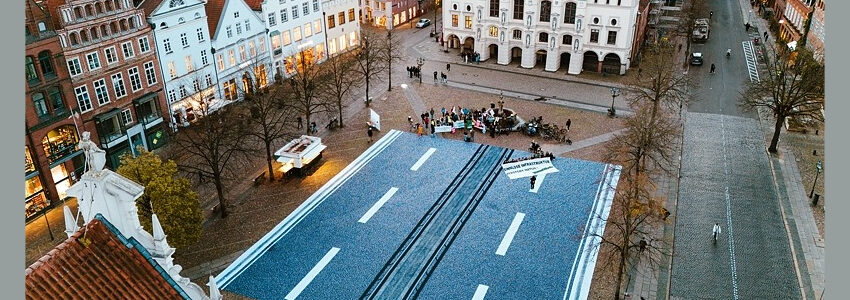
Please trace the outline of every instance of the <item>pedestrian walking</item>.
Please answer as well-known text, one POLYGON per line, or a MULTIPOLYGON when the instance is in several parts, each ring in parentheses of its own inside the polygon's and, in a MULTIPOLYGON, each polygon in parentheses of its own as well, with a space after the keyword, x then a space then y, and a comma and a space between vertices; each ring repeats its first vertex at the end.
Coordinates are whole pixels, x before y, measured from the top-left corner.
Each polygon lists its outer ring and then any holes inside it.
POLYGON ((369 143, 373 142, 373 131, 372 126, 369 126, 367 132, 367 134, 369 138, 369 143))
POLYGON ((766 30, 763 35, 764 35, 764 39, 767 40, 768 36, 768 32, 766 30))
POLYGON ((311 129, 310 127, 311 133, 316 133, 317 131, 317 124, 315 122, 311 122, 311 129))
POLYGON ((745 26, 747 32, 748 32, 751 26, 749 23, 746 23, 745 26))
POLYGON ((468 55, 463 55, 464 61, 466 63, 468 63, 468 55))
POLYGON ((437 83, 438 76, 438 72, 436 71, 434 71, 433 74, 434 79, 434 83, 437 83))
POLYGON ((430 119, 428 115, 426 113, 424 119, 425 128, 428 129, 430 124, 430 119))
POLYGON ((534 189, 536 181, 536 175, 534 175, 530 178, 531 188, 532 189, 534 189))
POLYGON ((417 122, 417 127, 418 137, 421 138, 423 131, 423 130, 422 126, 418 123, 417 122))
POLYGON ((715 244, 721 231, 721 227, 719 225, 719 223, 715 223, 714 227, 713 228, 713 240, 715 244))
POLYGON ((450 71, 450 63, 447 63, 446 66, 447 71, 450 71))
POLYGON ((431 123, 431 137, 434 138, 436 137, 436 123, 432 118, 431 123))
POLYGON ((434 111, 433 107, 432 107, 429 112, 431 119, 434 119, 434 115, 435 111, 434 111))
POLYGON ((572 120, 568 118, 568 120, 566 122, 566 127, 567 131, 570 131, 571 121, 572 120))
POLYGON ((302 129, 303 127, 303 121, 301 116, 298 116, 297 118, 297 122, 298 124, 297 129, 302 129))

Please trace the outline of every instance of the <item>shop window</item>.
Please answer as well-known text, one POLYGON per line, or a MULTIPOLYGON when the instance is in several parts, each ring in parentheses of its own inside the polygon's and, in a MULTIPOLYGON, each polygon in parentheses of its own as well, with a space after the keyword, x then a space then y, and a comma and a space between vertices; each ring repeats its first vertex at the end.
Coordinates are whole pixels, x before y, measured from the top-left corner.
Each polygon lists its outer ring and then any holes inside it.
POLYGON ((51 174, 59 199, 65 198, 67 195, 67 191, 71 185, 71 181, 69 177, 69 173, 66 168, 64 163, 58 165, 50 169, 51 174))
POLYGON ((77 133, 73 125, 64 125, 53 130, 47 133, 47 135, 43 138, 42 143, 48 162, 52 162, 62 158, 66 155, 73 153, 78 141, 77 133))
POLYGON ((25 146, 25 172, 28 173, 32 172, 36 170, 28 146, 25 146))
POLYGON ((119 119, 119 115, 115 113, 115 115, 97 124, 98 134, 102 143, 107 144, 120 138, 125 135, 123 133, 123 128, 119 119))
POLYGON ((41 211, 49 205, 49 202, 45 196, 43 190, 42 184, 38 176, 25 180, 25 192, 26 196, 25 209, 25 218, 32 216, 41 211))
POLYGON ((145 124, 151 123, 160 117, 160 113, 157 105, 156 96, 148 101, 140 104, 136 108, 136 114, 139 121, 145 124))

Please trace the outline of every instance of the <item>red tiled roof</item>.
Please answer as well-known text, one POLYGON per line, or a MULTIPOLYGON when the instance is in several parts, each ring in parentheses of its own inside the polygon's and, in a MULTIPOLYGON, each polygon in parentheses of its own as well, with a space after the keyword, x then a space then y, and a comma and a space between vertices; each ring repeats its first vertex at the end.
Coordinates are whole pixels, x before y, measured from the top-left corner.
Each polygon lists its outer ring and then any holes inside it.
POLYGON ((262 11, 262 4, 263 0, 244 0, 244 1, 252 10, 257 11, 262 11))
POLYGON ((224 5, 227 0, 209 0, 205 5, 205 7, 208 23, 210 35, 211 39, 215 38, 215 34, 220 17, 222 12, 224 8, 224 5))
POLYGON ((158 272, 163 270, 153 265, 137 247, 142 247, 136 243, 134 248, 126 245, 129 241, 109 224, 97 218, 86 224, 87 230, 81 229, 25 270, 25 299, 183 299, 178 290, 158 272))
POLYGON ((137 5, 137 8, 144 10, 145 16, 150 16, 155 9, 164 1, 162 0, 143 0, 142 4, 137 5))

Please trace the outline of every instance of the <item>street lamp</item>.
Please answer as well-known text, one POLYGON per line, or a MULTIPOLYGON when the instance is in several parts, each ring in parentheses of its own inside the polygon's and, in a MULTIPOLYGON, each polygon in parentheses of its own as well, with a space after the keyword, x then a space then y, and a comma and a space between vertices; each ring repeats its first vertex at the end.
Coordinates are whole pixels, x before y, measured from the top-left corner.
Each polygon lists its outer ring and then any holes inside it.
POLYGON ((419 82, 421 85, 422 81, 422 77, 421 68, 425 61, 426 60, 422 57, 421 57, 417 59, 417 63, 419 72, 418 72, 419 82))
POLYGON ((816 176, 813 183, 811 191, 809 197, 811 198, 813 197, 815 188, 818 178, 822 171, 822 162, 819 160, 816 165, 816 176))
POLYGON ((610 117, 614 117, 616 113, 614 106, 615 97, 620 96, 619 91, 619 89, 615 87, 612 87, 611 89, 612 103, 610 108, 608 111, 610 117))

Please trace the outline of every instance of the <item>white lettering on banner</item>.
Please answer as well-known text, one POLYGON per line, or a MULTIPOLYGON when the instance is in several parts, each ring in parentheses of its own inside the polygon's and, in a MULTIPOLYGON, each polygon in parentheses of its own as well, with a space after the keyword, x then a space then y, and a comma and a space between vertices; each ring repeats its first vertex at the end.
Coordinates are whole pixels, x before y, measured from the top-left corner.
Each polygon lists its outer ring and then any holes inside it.
POLYGON ((553 166, 549 157, 544 157, 516 162, 506 163, 502 165, 506 175, 512 180, 517 178, 530 177, 536 175, 541 175, 558 172, 558 170, 553 166))
POLYGON ((435 129, 435 133, 440 133, 451 132, 452 130, 452 126, 445 125, 447 126, 436 126, 435 129))
POLYGON ((465 128, 465 121, 454 121, 454 128, 465 128))

